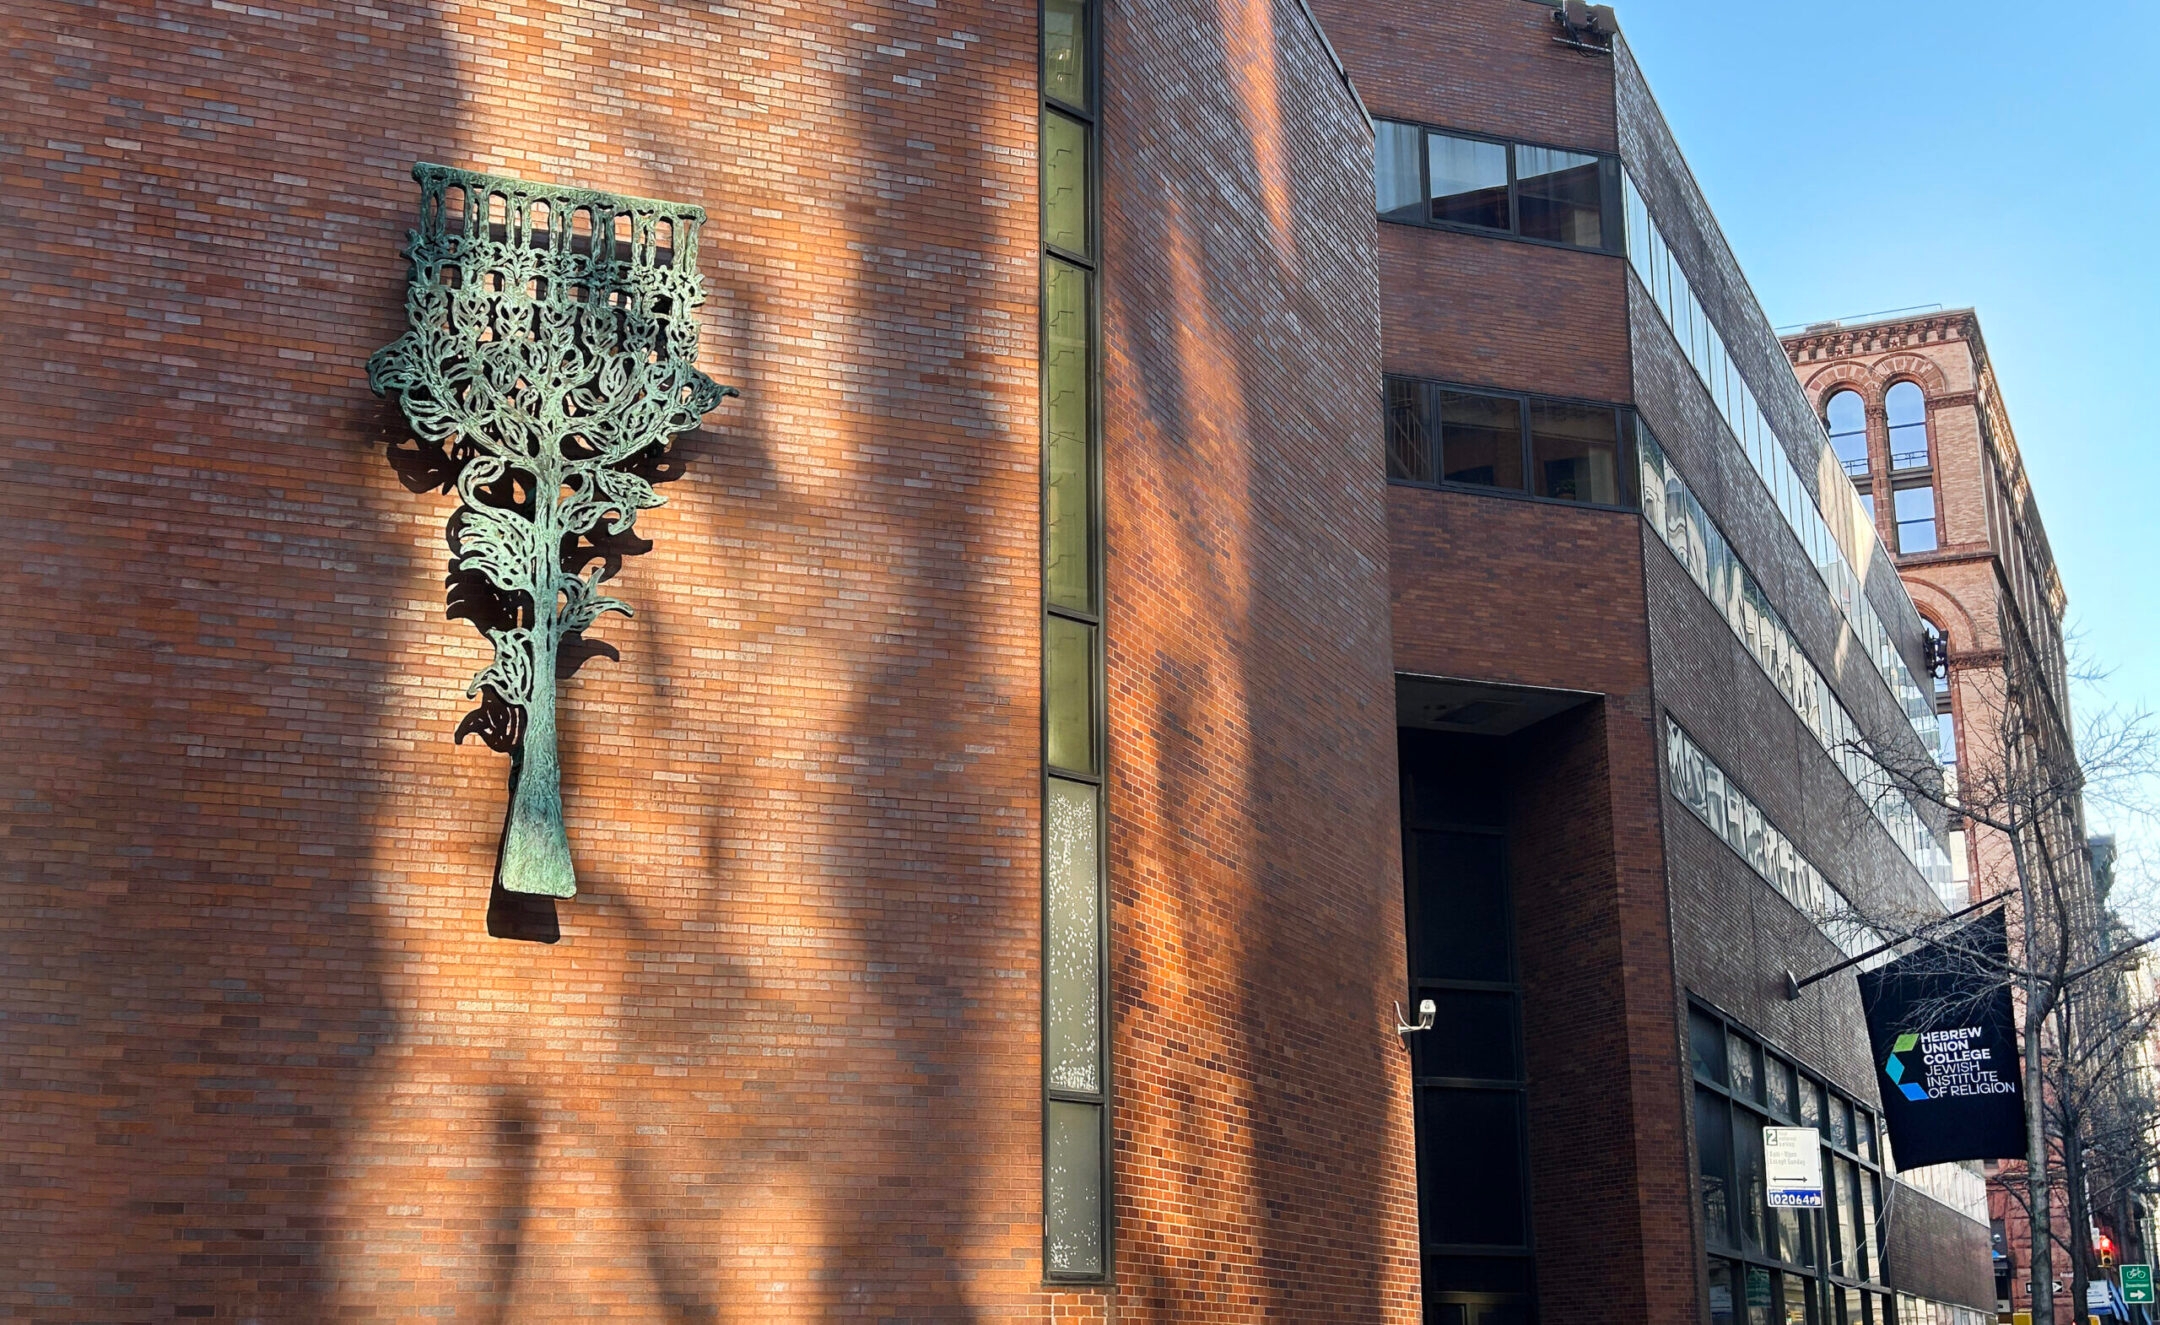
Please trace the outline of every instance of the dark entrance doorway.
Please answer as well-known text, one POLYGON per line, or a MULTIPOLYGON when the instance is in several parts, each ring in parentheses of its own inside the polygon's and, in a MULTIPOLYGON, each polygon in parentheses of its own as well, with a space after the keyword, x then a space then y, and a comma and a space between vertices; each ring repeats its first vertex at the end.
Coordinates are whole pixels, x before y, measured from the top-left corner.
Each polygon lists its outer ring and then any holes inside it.
POLYGON ((1504 738, 1403 728, 1399 733, 1402 776, 1406 905, 1411 998, 1436 1003, 1434 1028, 1409 1036, 1415 1096, 1415 1130, 1426 1325, 1536 1325, 1520 982, 1508 846, 1508 773, 1504 738))

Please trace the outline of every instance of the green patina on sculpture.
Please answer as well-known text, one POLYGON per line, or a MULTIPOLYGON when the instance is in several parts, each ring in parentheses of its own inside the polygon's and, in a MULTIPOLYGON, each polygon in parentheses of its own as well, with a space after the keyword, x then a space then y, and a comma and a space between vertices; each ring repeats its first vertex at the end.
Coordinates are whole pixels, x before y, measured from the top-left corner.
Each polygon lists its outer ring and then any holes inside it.
POLYGON ((555 715, 556 682, 587 657, 613 650, 581 637, 601 614, 631 609, 598 589, 628 555, 648 547, 631 532, 639 511, 663 504, 652 483, 675 475, 668 442, 736 391, 697 372, 694 309, 703 299, 695 246, 703 208, 491 176, 422 163, 412 171, 421 188, 420 225, 409 235, 408 331, 367 364, 373 390, 396 398, 415 435, 391 453, 409 488, 454 491, 461 503, 450 519, 450 616, 472 619, 494 646, 494 658, 466 690, 482 702, 458 729, 512 755, 511 790, 498 876, 508 891, 557 897, 575 895, 575 876, 563 817, 555 715))

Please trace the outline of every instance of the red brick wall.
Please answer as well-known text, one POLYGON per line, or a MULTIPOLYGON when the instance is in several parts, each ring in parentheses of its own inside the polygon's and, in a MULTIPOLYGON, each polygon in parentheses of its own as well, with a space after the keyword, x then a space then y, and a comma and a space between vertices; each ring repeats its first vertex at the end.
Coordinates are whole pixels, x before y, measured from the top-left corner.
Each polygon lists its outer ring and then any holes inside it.
POLYGON ((1369 130, 1295 3, 1231 0, 1220 32, 1167 5, 1121 5, 1105 54, 1107 604, 1120 1320, 1411 1322, 1419 1317, 1408 1059, 1391 1028, 1405 973, 1385 564, 1387 543, 1369 130))
POLYGON ((1617 147, 1611 60, 1556 45, 1552 6, 1519 0, 1314 0, 1314 6, 1373 115, 1587 150, 1614 151, 1617 147))
MULTIPOLYGON (((3 474, 27 613, 2 646, 6 913, 0 1312, 42 1319, 967 1319, 1095 1312, 1103 1295, 1040 1288, 1039 679, 1034 7, 813 0, 785 13, 659 6, 403 4, 331 12, 158 1, 134 7, 31 6, 7 43, 8 306, 18 328, 3 474), (365 391, 364 358, 398 333, 416 158, 704 203, 704 370, 746 391, 680 443, 689 471, 638 527, 658 545, 615 582, 639 615, 596 632, 622 649, 564 686, 565 795, 582 884, 553 947, 488 938, 483 925, 507 761, 449 740, 485 642, 443 615, 443 498, 405 492, 381 454, 398 421, 365 391)), ((1111 8, 1112 241, 1112 489, 1120 1132, 1129 1300, 1142 1319, 1411 1318, 1406 1090, 1380 998, 1400 972, 1366 133, 1293 4, 1111 8), (1176 69, 1185 144, 1237 130, 1259 145, 1207 180, 1139 157, 1176 69), (1222 182, 1277 209, 1224 231, 1222 182), (1155 350, 1206 351, 1175 374, 1155 350)))
POLYGON ((1033 9, 999 4, 810 3, 771 25, 722 8, 515 4, 249 9, 163 1, 134 7, 30 6, 8 41, 9 306, 18 330, 4 491, 41 611, 4 644, 8 879, 7 1179, 0 1312, 57 1320, 401 1318, 435 1310, 454 1320, 957 1318, 983 1304, 1034 1299, 1038 1237, 1035 197, 1033 9), (639 616, 597 631, 623 651, 565 686, 566 801, 583 883, 555 947, 491 940, 482 929, 507 761, 449 738, 485 644, 443 613, 443 499, 401 489, 379 448, 391 418, 365 388, 363 359, 398 333, 415 158, 705 203, 703 368, 746 392, 681 443, 689 473, 638 526, 658 544, 615 582, 639 616))
POLYGON ((1631 401, 1624 258, 1398 224, 1380 224, 1385 360, 1389 371, 1464 383, 1622 403, 1631 401))

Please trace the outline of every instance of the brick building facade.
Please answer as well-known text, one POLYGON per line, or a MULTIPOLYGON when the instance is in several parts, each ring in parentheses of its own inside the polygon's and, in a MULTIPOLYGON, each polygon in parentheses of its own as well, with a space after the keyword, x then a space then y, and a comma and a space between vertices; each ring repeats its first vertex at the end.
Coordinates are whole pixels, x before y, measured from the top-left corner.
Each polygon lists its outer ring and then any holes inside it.
POLYGON ((1525 0, 1124 0, 243 8, 166 0, 138 9, 33 5, 8 46, 9 298, 20 337, 3 453, 26 612, 4 648, 8 899, 0 1309, 24 1319, 1441 1321, 1900 1323, 1987 1304, 1984 1224, 1885 1170, 1864 1029, 1849 981, 1783 998, 1784 976, 1839 960, 1820 888, 1930 900, 1940 821, 1864 810, 1825 732, 1925 749, 1897 678, 1925 669, 1925 631, 1887 558, 1869 561, 1822 484, 1820 433, 1624 43, 1525 0), (444 614, 444 497, 384 462, 410 430, 363 368, 401 330, 416 160, 703 206, 699 367, 742 391, 674 443, 680 471, 612 584, 638 614, 595 629, 615 649, 562 682, 563 788, 580 892, 553 906, 491 893, 508 761, 454 734, 486 642, 444 614), (1046 1068, 1060 863, 1083 859, 1102 896, 1073 951, 1101 966, 1088 1089, 1046 1068), (1783 1236, 1749 1184, 1749 1125, 1819 1124, 1844 1213, 1783 1236), (1088 591, 1065 601, 1043 567, 1072 512, 1084 511, 1088 591), (1425 173, 1443 139, 1500 180, 1443 198, 1425 173), (1061 839, 1045 805, 1074 786, 1096 799, 1097 832, 1061 839), (1490 470, 1441 469, 1469 401, 1490 470), (1075 1164, 1058 1117, 1101 1120, 1101 1164, 1075 1164), (1436 1003, 1436 1032, 1396 1033, 1403 995, 1436 1003), (1415 216, 1373 212, 1408 159, 1415 216))
MULTIPOLYGON (((1906 586, 1943 647, 1937 694, 1944 762, 1987 802, 1978 812, 1999 818, 2004 791, 2020 786, 2014 769, 2076 764, 2063 624, 2068 600, 1976 316, 1970 309, 1815 325, 1783 339, 1795 373, 1834 440, 1843 469, 1869 505, 1906 586)), ((1998 1300, 2005 1309, 2030 1311, 2031 1224, 2025 1214, 2023 1165, 1987 1166, 1998 1300)), ((1957 871, 1945 900, 1957 906, 2019 891, 2011 843, 2003 834, 1961 819, 1949 837, 1957 871)), ((2106 914, 2088 866, 2081 812, 2074 800, 2061 808, 2068 843, 2065 897, 2085 916, 2088 941, 2097 939, 2106 914)), ((2057 1319, 2074 1319, 2070 1257, 2057 1248, 2057 1319)), ((2067 1201, 2058 1192, 2054 1217, 2058 1231, 2071 1226, 2067 1201)))

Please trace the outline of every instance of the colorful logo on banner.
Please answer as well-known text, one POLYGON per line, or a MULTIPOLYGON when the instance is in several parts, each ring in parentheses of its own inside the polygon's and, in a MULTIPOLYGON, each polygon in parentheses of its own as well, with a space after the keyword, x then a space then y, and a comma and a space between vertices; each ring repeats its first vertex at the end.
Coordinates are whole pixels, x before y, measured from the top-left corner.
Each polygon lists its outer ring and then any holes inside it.
POLYGON ((1905 1066, 1900 1056, 1909 1052, 1918 1046, 1920 1037, 1916 1034, 1906 1033, 1898 1037, 1893 1046, 1892 1052, 1885 1062, 1885 1072, 1890 1081, 1898 1086, 1907 1099, 1917 1101, 1927 1099, 1927 1093, 1923 1087, 1904 1080, 1905 1066))
POLYGON ((1994 1050, 1983 1043, 1987 1027, 1961 1027, 1924 1033, 1904 1033, 1897 1037, 1883 1067, 1886 1076, 1909 1101, 1919 1102, 1950 1097, 2017 1093, 2017 1085, 2004 1080, 1993 1064, 1994 1050), (1917 1048, 1926 1085, 1906 1079, 1910 1057, 1917 1048))

